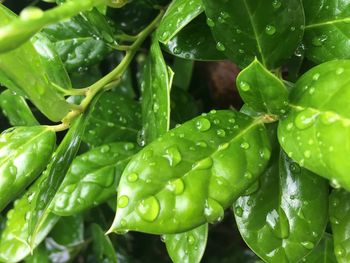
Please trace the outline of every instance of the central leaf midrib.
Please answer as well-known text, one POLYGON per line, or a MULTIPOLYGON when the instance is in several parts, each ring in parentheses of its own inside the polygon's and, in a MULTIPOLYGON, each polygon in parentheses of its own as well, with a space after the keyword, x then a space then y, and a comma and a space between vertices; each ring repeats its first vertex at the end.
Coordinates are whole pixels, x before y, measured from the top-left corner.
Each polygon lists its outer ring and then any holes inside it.
POLYGON ((311 29, 313 28, 325 26, 330 25, 334 25, 340 23, 349 23, 350 21, 350 17, 346 17, 344 18, 334 19, 332 20, 324 21, 312 24, 309 24, 305 26, 305 30, 311 29))

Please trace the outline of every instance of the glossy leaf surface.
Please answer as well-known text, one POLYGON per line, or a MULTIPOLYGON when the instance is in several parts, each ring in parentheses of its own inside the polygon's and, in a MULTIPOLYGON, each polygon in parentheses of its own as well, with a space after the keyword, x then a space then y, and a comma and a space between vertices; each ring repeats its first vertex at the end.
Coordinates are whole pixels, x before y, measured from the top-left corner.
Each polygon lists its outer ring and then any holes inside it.
POLYGON ((70 167, 56 195, 51 208, 54 213, 64 216, 71 215, 100 204, 105 201, 114 196, 122 173, 125 167, 129 161, 132 155, 140 149, 132 143, 117 142, 103 145, 93 149, 75 158, 70 167))
POLYGON ((225 54, 217 49, 215 40, 214 40, 210 30, 206 24, 205 15, 203 14, 198 17, 192 21, 173 37, 167 44, 162 46, 165 50, 175 56, 186 59, 197 60, 221 60, 226 59, 225 54))
POLYGON ((337 261, 335 256, 334 254, 333 239, 332 235, 325 233, 323 237, 315 249, 307 256, 303 259, 302 258, 302 262, 313 263, 335 263, 340 262, 342 261, 337 261))
MULTIPOLYGON (((30 237, 29 232, 30 228, 29 223, 30 208, 33 200, 37 194, 42 177, 41 176, 20 199, 16 201, 13 208, 7 214, 7 220, 6 226, 0 237, 0 261, 5 262, 18 262, 20 261, 30 254, 30 247, 28 241, 30 237)), ((33 249, 43 240, 57 222, 59 217, 50 213, 43 222, 38 230, 33 243, 33 249)))
POLYGON ((257 112, 280 115, 285 113, 288 103, 288 91, 281 80, 267 70, 259 61, 255 59, 248 67, 241 71, 237 78, 237 85, 240 95, 245 103, 257 112))
POLYGON ((332 228, 334 244, 334 252, 339 263, 349 262, 350 258, 350 247, 349 243, 350 227, 350 205, 349 201, 350 199, 350 195, 347 191, 339 189, 340 190, 334 190, 330 196, 329 204, 329 208, 330 220, 332 228))
POLYGON ((187 122, 179 127, 172 130, 147 146, 134 156, 124 171, 118 190, 117 213, 111 230, 117 231, 126 230, 135 230, 143 232, 158 234, 170 234, 188 231, 207 222, 211 223, 222 219, 224 212, 241 193, 253 183, 264 169, 270 156, 270 147, 265 128, 259 119, 255 120, 238 112, 230 111, 213 111, 209 114, 205 114, 187 122), (134 181, 127 180, 131 174, 136 174, 138 179, 134 181))
POLYGON ((127 141, 136 142, 137 134, 141 127, 141 112, 140 105, 135 101, 127 97, 117 93, 111 92, 105 92, 100 97, 96 103, 96 105, 89 116, 87 126, 83 138, 84 141, 93 146, 99 146, 107 143, 119 141, 127 141))
POLYGON ((4 114, 8 119, 12 126, 32 126, 39 125, 39 122, 35 118, 28 105, 23 97, 9 90, 6 90, 0 94, 0 106, 4 114))
POLYGON ((149 56, 145 65, 143 76, 142 91, 142 96, 141 100, 142 106, 142 121, 143 125, 142 132, 142 140, 141 144, 142 146, 154 140, 166 132, 167 132, 170 126, 170 91, 173 77, 173 73, 169 67, 165 63, 156 35, 154 35, 153 38, 149 56))
POLYGON ((169 255, 174 263, 198 263, 200 262, 206 247, 208 232, 208 223, 198 227, 194 229, 184 233, 170 235, 166 235, 165 240, 167 250, 169 255))
POLYGON ((158 39, 165 44, 176 35, 179 31, 200 14, 203 12, 202 0, 193 0, 189 1, 185 0, 175 0, 172 1, 165 14, 157 30, 158 39))
MULTIPOLYGON (((59 121, 67 114, 70 108, 69 104, 65 101, 63 95, 56 90, 55 85, 64 89, 71 88, 70 80, 60 60, 55 51, 47 40, 42 35, 38 38, 34 38, 32 42, 28 41, 19 48, 9 52, 0 55, 0 83, 10 89, 28 97, 35 105, 42 112, 53 121, 59 121)), ((0 4, 0 14, 1 20, 0 25, 3 25, 15 19, 15 15, 5 7, 0 4)))
POLYGON ((319 175, 332 180, 334 184, 339 185, 349 190, 350 184, 348 173, 350 166, 348 159, 350 152, 350 147, 347 142, 350 122, 350 106, 348 102, 350 95, 349 77, 350 69, 350 61, 343 60, 341 61, 334 61, 325 63, 313 68, 302 76, 298 81, 292 91, 290 97, 290 110, 286 117, 279 124, 279 140, 283 148, 289 156, 295 160, 301 165, 319 175))
POLYGON ((274 157, 270 166, 261 177, 260 182, 260 186, 257 191, 247 196, 243 196, 238 199, 233 207, 237 224, 240 232, 243 238, 250 248, 266 262, 297 262, 309 253, 317 244, 323 235, 328 220, 327 215, 328 209, 327 205, 328 191, 328 186, 327 181, 299 166, 282 152, 278 155, 274 157))
POLYGON ((339 1, 327 0, 323 1, 313 0, 309 1, 303 1, 306 18, 306 23, 304 41, 306 48, 306 56, 311 60, 317 63, 321 63, 327 61, 337 59, 350 59, 350 16, 350 3, 347 1, 339 1))
POLYGON ((79 116, 75 121, 56 150, 52 158, 42 176, 38 191, 31 205, 30 218, 30 226, 29 231, 31 235, 31 240, 28 240, 32 246, 33 241, 47 218, 51 212, 49 207, 65 176, 71 163, 78 151, 80 144, 82 135, 84 131, 86 123, 86 116, 79 116))
POLYGON ((55 132, 44 126, 35 126, 31 127, 19 127, 10 129, 4 132, 0 136, 0 211, 11 201, 16 197, 20 195, 22 191, 36 179, 45 168, 54 150, 56 137, 55 132))
POLYGON ((251 63, 256 56, 268 69, 276 68, 281 65, 281 62, 292 54, 303 36, 304 16, 302 4, 300 0, 283 1, 277 0, 240 0, 236 1, 216 0, 204 0, 203 2, 209 25, 217 42, 218 49, 222 51, 239 66, 244 67, 251 63))

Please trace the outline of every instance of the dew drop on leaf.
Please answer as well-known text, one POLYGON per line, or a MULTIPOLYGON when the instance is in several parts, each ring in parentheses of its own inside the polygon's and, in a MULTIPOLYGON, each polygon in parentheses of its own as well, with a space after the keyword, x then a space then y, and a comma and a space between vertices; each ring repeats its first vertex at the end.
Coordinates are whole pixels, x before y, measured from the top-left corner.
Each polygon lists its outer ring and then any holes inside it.
POLYGON ((222 206, 215 200, 211 198, 207 198, 204 210, 204 214, 207 220, 207 222, 212 223, 214 223, 222 220, 224 216, 224 210, 222 206))
POLYGON ((179 195, 183 193, 185 188, 185 185, 182 179, 180 178, 173 180, 168 183, 167 187, 170 191, 174 192, 175 195, 179 195))
POLYGON ((273 8, 277 9, 281 7, 282 4, 280 0, 273 0, 272 4, 273 8))
POLYGON ((207 157, 207 158, 201 160, 193 164, 193 165, 192 169, 195 170, 202 170, 211 168, 213 164, 213 161, 211 157, 207 157))
POLYGON ((250 146, 248 142, 242 142, 240 145, 241 148, 246 150, 249 149, 250 146))
POLYGON ((309 241, 304 241, 306 242, 301 242, 301 245, 305 248, 310 250, 314 248, 314 243, 313 243, 309 241))
POLYGON ((172 146, 167 149, 166 150, 164 156, 169 162, 170 166, 174 167, 180 163, 182 159, 181 154, 178 149, 177 146, 172 146))
POLYGON ((211 124, 209 120, 205 118, 201 118, 196 122, 196 126, 198 130, 204 132, 204 131, 208 131, 211 127, 211 124))
POLYGON ((156 197, 152 196, 148 198, 141 201, 137 208, 137 212, 142 219, 149 222, 153 222, 158 216, 160 211, 160 207, 159 202, 156 197))
POLYGON ((110 151, 110 146, 109 145, 105 145, 103 146, 102 146, 100 150, 102 154, 103 153, 106 153, 110 151))
POLYGON ((266 34, 270 35, 274 35, 276 33, 276 29, 275 27, 271 25, 267 25, 265 28, 265 30, 266 34))
POLYGON ((207 17, 207 21, 206 21, 208 26, 210 27, 214 27, 215 25, 215 23, 212 19, 208 18, 207 17))
POLYGON ((189 234, 188 238, 187 236, 187 242, 191 245, 193 245, 195 242, 195 238, 192 234, 189 234))
POLYGON ((132 182, 130 183, 135 182, 137 181, 139 177, 137 173, 131 173, 127 175, 127 178, 128 182, 132 182))
POLYGON ((319 113, 316 112, 310 109, 306 109, 306 110, 301 111, 296 117, 294 122, 296 127, 301 130, 303 130, 308 128, 312 126, 315 122, 319 114, 319 113))
POLYGON ((222 51, 222 52, 226 50, 226 48, 223 43, 219 42, 217 42, 216 47, 216 48, 218 51, 222 51))
POLYGON ((241 217, 242 217, 243 214, 243 210, 241 206, 236 206, 234 210, 236 216, 241 217))
POLYGON ((129 199, 126 195, 122 195, 124 196, 121 196, 118 198, 117 205, 118 208, 125 208, 129 203, 129 199))
POLYGON ((240 89, 245 92, 249 91, 250 90, 250 86, 247 82, 241 81, 239 84, 240 89))

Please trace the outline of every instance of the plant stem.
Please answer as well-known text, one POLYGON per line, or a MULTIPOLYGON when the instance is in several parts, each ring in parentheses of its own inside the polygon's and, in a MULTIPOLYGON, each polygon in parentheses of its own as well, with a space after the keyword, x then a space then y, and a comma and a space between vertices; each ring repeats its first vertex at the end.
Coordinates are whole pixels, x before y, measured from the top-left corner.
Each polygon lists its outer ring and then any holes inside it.
POLYGON ((164 13, 163 9, 156 18, 142 31, 137 35, 137 39, 135 41, 126 52, 124 57, 120 64, 112 71, 102 78, 90 86, 84 89, 80 89, 85 91, 85 97, 80 104, 77 109, 73 110, 66 115, 62 120, 62 124, 54 126, 50 126, 56 131, 62 131, 68 129, 73 120, 82 113, 86 111, 91 101, 92 101, 96 94, 103 90, 107 90, 110 88, 107 84, 120 80, 122 76, 126 70, 144 41, 156 27, 160 21, 164 13))

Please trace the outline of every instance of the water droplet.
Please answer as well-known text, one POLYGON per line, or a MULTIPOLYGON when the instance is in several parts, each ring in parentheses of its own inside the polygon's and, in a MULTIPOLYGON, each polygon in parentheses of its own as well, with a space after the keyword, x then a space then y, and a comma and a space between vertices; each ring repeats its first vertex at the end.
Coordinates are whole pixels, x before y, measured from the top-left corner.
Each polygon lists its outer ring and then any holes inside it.
POLYGON ((225 138, 226 132, 222 129, 218 129, 220 130, 216 130, 218 131, 216 132, 218 136, 223 138, 224 136, 225 138))
POLYGON ((306 242, 301 242, 301 245, 305 248, 309 250, 313 249, 314 247, 314 243, 313 243, 309 241, 304 241, 306 242))
POLYGON ((296 127, 301 130, 307 129, 308 128, 312 126, 315 122, 319 114, 319 113, 311 109, 307 109, 302 111, 296 116, 296 117, 294 122, 296 127))
POLYGON ((195 238, 192 234, 189 234, 188 238, 187 236, 187 242, 191 245, 193 245, 195 242, 195 238))
POLYGON ((289 165, 289 169, 290 169, 292 173, 299 174, 301 173, 301 167, 296 163, 294 162, 289 165))
POLYGON ((159 202, 156 197, 152 196, 148 198, 141 201, 137 208, 137 211, 139 215, 142 219, 146 221, 153 222, 158 216, 160 211, 160 207, 159 202))
POLYGON ((200 147, 205 148, 208 146, 206 142, 202 141, 200 141, 195 144, 200 147))
POLYGON ((207 157, 207 158, 201 160, 193 164, 192 169, 195 170, 202 170, 211 168, 213 164, 213 161, 211 157, 207 157))
POLYGON ((215 23, 212 19, 208 18, 207 17, 207 21, 206 21, 208 26, 210 27, 214 27, 215 25, 215 23))
POLYGON ((164 41, 170 36, 170 32, 168 31, 166 31, 162 33, 160 37, 161 42, 162 41, 164 41))
POLYGON ((330 125, 337 121, 338 119, 339 121, 339 117, 336 113, 330 112, 325 112, 321 114, 321 119, 322 123, 326 125, 330 125))
POLYGON ((127 180, 132 183, 137 181, 139 177, 137 173, 130 173, 129 175, 128 173, 127 180))
POLYGON ((340 75, 344 72, 344 68, 337 68, 336 70, 336 74, 339 75, 340 75))
POLYGON ((20 17, 23 21, 24 20, 38 19, 42 17, 44 13, 40 8, 32 6, 31 6, 24 9, 20 12, 20 17))
POLYGON ((110 146, 109 145, 105 145, 103 146, 102 146, 100 150, 102 154, 103 153, 106 153, 110 151, 110 146))
POLYGON ((311 151, 310 150, 306 150, 304 153, 304 157, 306 158, 310 158, 311 156, 311 151))
POLYGON ((224 144, 220 144, 218 148, 219 151, 221 151, 226 149, 231 145, 228 143, 222 143, 224 144))
POLYGON ((250 180, 254 177, 253 176, 251 172, 248 171, 244 173, 244 178, 250 180))
POLYGON ((281 7, 282 4, 280 0, 273 0, 272 4, 273 8, 277 9, 281 7))
POLYGON ((172 146, 167 149, 166 149, 164 157, 168 159, 170 166, 174 167, 180 163, 182 159, 181 154, 178 149, 177 146, 172 146))
POLYGON ((233 118, 231 118, 227 121, 229 121, 229 123, 233 124, 237 121, 233 118))
POLYGON ((320 73, 315 73, 317 74, 314 74, 312 78, 313 78, 314 81, 317 81, 319 79, 320 75, 320 73))
POLYGON ((214 223, 222 220, 224 216, 224 210, 222 206, 215 200, 211 198, 208 198, 205 204, 204 212, 207 222, 212 223, 214 223))
POLYGON ((118 208, 125 208, 129 203, 129 199, 126 195, 122 195, 124 196, 121 196, 118 198, 117 205, 118 208))
POLYGON ((274 35, 276 33, 276 29, 275 27, 271 25, 267 25, 265 28, 265 30, 266 34, 270 35, 274 35))
POLYGON ((180 47, 176 46, 173 48, 173 52, 176 56, 177 55, 181 54, 182 50, 180 47))
POLYGON ((312 44, 317 47, 322 46, 327 39, 328 37, 325 35, 320 35, 322 36, 314 37, 312 40, 312 44))
POLYGON ((241 148, 246 150, 249 149, 250 146, 248 142, 242 142, 240 145, 241 148))
POLYGON ((175 195, 179 195, 183 193, 185 188, 185 186, 183 180, 180 178, 173 180, 168 183, 167 187, 172 193, 173 191, 175 195))
POLYGON ((239 84, 240 89, 245 92, 249 91, 250 90, 250 86, 247 82, 241 81, 239 84))
POLYGON ((196 122, 196 126, 198 130, 204 132, 204 131, 208 131, 210 129, 211 125, 211 124, 209 120, 205 118, 201 118, 196 122))
POLYGON ((236 206, 234 210, 235 215, 239 217, 242 217, 244 211, 243 210, 241 206, 236 206))
POLYGON ((9 172, 12 176, 16 176, 17 172, 17 167, 14 165, 10 165, 8 169, 9 169, 9 172))
POLYGON ((336 246, 334 250, 336 255, 337 256, 341 257, 345 256, 346 252, 346 251, 342 246, 338 245, 339 246, 336 246))
POLYGON ((338 180, 334 179, 333 178, 330 182, 330 185, 335 189, 339 189, 341 186, 338 180))
POLYGON ((124 145, 124 149, 127 151, 134 149, 135 147, 134 143, 127 143, 124 145))
POLYGON ((269 148, 265 147, 262 149, 261 149, 259 153, 260 153, 260 157, 266 160, 269 160, 271 155, 271 152, 269 148))
POLYGON ((216 48, 218 51, 222 51, 222 52, 226 50, 226 49, 223 43, 219 42, 217 42, 216 47, 216 48))

